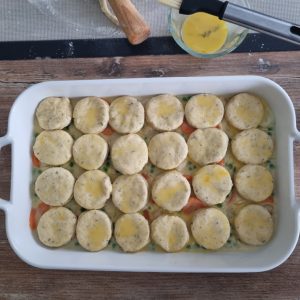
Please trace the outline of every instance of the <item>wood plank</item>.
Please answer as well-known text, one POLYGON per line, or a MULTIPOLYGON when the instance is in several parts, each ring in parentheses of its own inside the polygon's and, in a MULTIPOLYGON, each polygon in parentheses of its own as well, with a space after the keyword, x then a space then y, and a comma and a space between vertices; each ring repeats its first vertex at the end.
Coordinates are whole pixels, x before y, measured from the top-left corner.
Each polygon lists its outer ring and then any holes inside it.
POLYGON ((174 76, 196 76, 219 75, 242 75, 246 74, 285 77, 299 77, 299 66, 297 63, 300 59, 300 52, 270 52, 268 53, 246 53, 232 54, 224 57, 213 59, 199 59, 184 55, 158 56, 123 57, 107 58, 83 59, 65 59, 62 64, 60 60, 43 59, 45 60, 2 61, 0 71, 0 87, 7 87, 14 83, 22 85, 22 83, 32 83, 47 80, 85 79, 130 77, 151 77, 174 76))
MULTIPOLYGON (((0 216, 0 299, 39 299, 43 297, 47 299, 86 298, 142 298, 185 298, 198 299, 203 296, 209 299, 299 299, 300 289, 298 283, 300 279, 300 248, 299 244, 288 261, 273 271, 255 274, 156 274, 96 272, 78 272, 41 270, 28 266, 18 258, 11 249, 8 243, 5 232, 5 216, 1 211, 0 216)), ((285 88, 292 98, 296 111, 298 127, 300 129, 300 52, 231 54, 219 59, 207 60, 199 60, 186 55, 166 56, 151 56, 85 59, 14 61, 0 62, 0 135, 4 135, 7 129, 7 119, 10 108, 16 96, 26 88, 34 83, 46 80, 86 79, 138 77, 187 76, 232 75, 252 74, 266 76, 274 80, 285 88)), ((0 196, 9 199, 10 155, 10 147, 2 149, 0 156, 0 196)), ((300 196, 300 143, 295 146, 297 195, 300 196)))

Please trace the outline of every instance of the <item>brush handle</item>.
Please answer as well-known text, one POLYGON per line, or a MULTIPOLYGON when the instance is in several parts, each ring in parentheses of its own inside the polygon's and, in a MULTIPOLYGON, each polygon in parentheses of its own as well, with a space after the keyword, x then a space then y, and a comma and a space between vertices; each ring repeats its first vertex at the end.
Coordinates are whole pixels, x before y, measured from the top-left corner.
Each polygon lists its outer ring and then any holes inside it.
POLYGON ((134 45, 141 43, 149 37, 150 33, 150 29, 141 15, 133 4, 130 0, 108 0, 119 22, 122 29, 126 35, 130 43, 134 45))
POLYGON ((275 37, 294 43, 300 45, 300 26, 266 15, 229 2, 226 7, 223 11, 223 15, 220 17, 224 20, 256 31, 262 32, 275 37))

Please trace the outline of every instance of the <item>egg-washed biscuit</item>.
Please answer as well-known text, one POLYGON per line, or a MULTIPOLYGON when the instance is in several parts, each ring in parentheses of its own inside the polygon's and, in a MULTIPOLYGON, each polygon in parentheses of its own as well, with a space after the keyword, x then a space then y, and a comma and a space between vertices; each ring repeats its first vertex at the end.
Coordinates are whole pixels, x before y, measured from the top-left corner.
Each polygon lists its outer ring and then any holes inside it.
POLYGON ((172 95, 168 94, 162 94, 164 95, 159 95, 152 98, 147 102, 146 107, 146 112, 147 120, 151 125, 154 128, 160 131, 171 131, 176 129, 182 124, 184 117, 184 109, 182 104, 178 98, 172 95))
POLYGON ((41 101, 38 106, 36 110, 36 115, 38 123, 41 128, 45 130, 55 130, 62 129, 66 127, 71 123, 72 117, 72 107, 69 99, 65 97, 48 97, 41 101))
POLYGON ((148 197, 148 186, 147 182, 142 175, 138 174, 132 175, 122 175, 117 178, 113 183, 112 196, 112 200, 115 206, 121 211, 125 213, 135 213, 139 211, 144 208, 147 203, 148 197))
POLYGON ((246 199, 256 202, 262 201, 268 198, 272 194, 273 190, 273 178, 271 174, 265 167, 258 165, 245 165, 236 173, 235 178, 235 185, 240 195, 246 199))
POLYGON ((241 241, 247 244, 256 246, 263 245, 271 239, 273 232, 273 227, 274 227, 272 218, 270 214, 267 209, 259 205, 249 205, 241 209, 235 220, 235 228, 241 241))
POLYGON ((173 212, 180 211, 188 202, 191 192, 191 188, 189 183, 187 179, 179 172, 174 170, 169 172, 164 173, 155 180, 152 187, 152 198, 155 203, 159 206, 168 211, 173 212))
POLYGON ((100 98, 96 97, 87 97, 77 102, 73 112, 74 124, 77 129, 84 133, 99 133, 103 131, 107 127, 109 119, 109 106, 107 102, 100 98))
POLYGON ((108 151, 108 147, 107 143, 103 138, 98 135, 94 134, 87 134, 83 135, 76 140, 73 146, 73 157, 75 162, 82 168, 89 170, 97 169, 101 167, 105 160, 107 156, 108 151))
POLYGON ((72 238, 74 236, 76 223, 77 219, 74 213, 70 210, 64 207, 56 207, 58 208, 53 208, 44 213, 40 219, 37 227, 37 231, 39 239, 43 244, 49 247, 60 247, 68 243, 72 238))
POLYGON ((148 222, 142 215, 138 213, 132 214, 125 214, 118 219, 115 224, 114 234, 116 241, 121 248, 126 252, 137 252, 143 248, 149 243, 149 239, 150 231, 148 222))
POLYGON ((112 225, 111 221, 107 215, 107 214, 102 211, 98 210, 91 210, 83 213, 79 216, 76 228, 76 236, 79 243, 83 248, 89 251, 99 251, 103 249, 107 246, 110 239, 112 235, 112 225))
POLYGON ((162 215, 157 218, 151 223, 151 237, 154 242, 167 252, 177 252, 181 250, 185 246, 189 240, 189 233, 185 222, 179 216, 162 215))
POLYGON ((236 128, 243 130, 257 127, 261 122, 263 118, 264 114, 264 107, 261 101, 257 96, 247 93, 240 93, 231 98, 228 103, 226 107, 226 111, 225 116, 229 123, 236 128))
POLYGON ((188 153, 190 158, 195 162, 201 165, 207 165, 205 164, 215 163, 219 162, 225 157, 228 145, 229 140, 227 135, 221 130, 216 128, 207 128, 205 129, 198 129, 191 134, 187 142, 188 148, 188 153))
POLYGON ((192 126, 196 128, 202 128, 215 127, 220 123, 223 118, 224 112, 224 106, 221 100, 217 96, 210 94, 200 94, 194 96, 190 98, 185 107, 185 116, 188 123, 192 126))
POLYGON ((52 131, 44 131, 40 133, 37 137, 33 146, 33 151, 35 156, 43 163, 54 166, 58 166, 62 165, 66 163, 71 159, 72 155, 72 151, 73 139, 70 134, 62 130, 56 130, 52 131))
POLYGON ((205 209, 201 209, 194 214, 193 220, 191 226, 191 231, 194 238, 199 245, 207 249, 214 250, 220 249, 227 241, 230 235, 230 225, 228 219, 224 213, 219 210, 215 208, 209 208, 205 209))
POLYGON ((232 187, 232 181, 229 172, 223 167, 219 165, 208 165, 203 167, 199 170, 197 172, 194 176, 192 182, 193 189, 195 194, 197 198, 209 205, 213 205, 221 203, 225 201, 226 197, 230 192, 232 187))
POLYGON ((261 130, 257 129, 249 129, 244 131, 243 131, 236 135, 233 139, 231 145, 232 152, 237 159, 242 162, 246 164, 261 164, 265 162, 272 156, 273 150, 273 140, 268 134, 261 130))
POLYGON ((173 169, 177 167, 186 159, 188 151, 187 145, 183 137, 179 134, 175 132, 166 132, 158 134, 151 139, 148 147, 149 151, 149 157, 151 162, 159 168, 165 170, 169 170, 173 169))
POLYGON ((112 185, 109 176, 103 172, 99 170, 90 170, 92 171, 87 171, 80 176, 75 183, 74 190, 74 198, 77 203, 82 207, 86 209, 101 209, 109 198, 112 191, 112 185))
POLYGON ((47 204, 51 206, 62 206, 66 204, 70 201, 73 194, 73 190, 75 179, 71 172, 63 168, 59 167, 55 167, 53 168, 49 168, 42 172, 37 178, 35 184, 35 191, 40 200, 47 204))
POLYGON ((111 150, 111 157, 114 168, 123 174, 127 175, 131 175, 137 173, 141 171, 148 161, 148 150, 147 146, 145 142, 139 135, 135 134, 130 134, 119 137, 113 144, 111 150))
POLYGON ((117 98, 113 100, 110 106, 109 113, 110 118, 109 123, 112 128, 118 132, 123 134, 130 133, 136 133, 141 130, 144 124, 145 115, 144 112, 144 108, 142 104, 135 98, 130 96, 123 96, 117 98))

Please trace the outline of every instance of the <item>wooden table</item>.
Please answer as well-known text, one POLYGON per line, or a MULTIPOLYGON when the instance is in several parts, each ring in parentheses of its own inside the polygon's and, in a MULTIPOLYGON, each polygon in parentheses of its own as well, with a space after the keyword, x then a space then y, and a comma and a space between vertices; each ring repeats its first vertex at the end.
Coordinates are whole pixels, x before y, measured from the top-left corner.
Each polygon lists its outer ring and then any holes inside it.
MULTIPOLYGON (((91 297, 98 298, 102 297, 107 298, 191 298, 198 299, 202 296, 206 299, 239 299, 243 298, 252 299, 300 299, 300 244, 289 259, 281 266, 269 272, 253 274, 163 274, 95 272, 80 272, 39 270, 27 265, 16 256, 8 244, 5 232, 5 217, 2 211, 0 217, 0 299, 39 299, 43 298, 58 299, 91 297)), ((200 60, 185 55, 163 56, 118 57, 114 58, 82 59, 18 61, 0 61, 0 135, 5 135, 7 128, 7 119, 11 105, 18 94, 32 84, 46 80, 91 79, 129 77, 197 76, 216 75, 243 75, 248 74, 265 76, 274 80, 286 89, 294 102, 297 116, 298 128, 300 124, 300 52, 275 52, 271 53, 256 53, 230 54, 223 58, 208 60, 200 60)), ((10 147, 1 150, 0 159, 0 197, 9 199, 10 171, 10 147)), ((296 144, 296 163, 298 167, 296 171, 297 195, 299 199, 300 173, 300 146, 296 144)))

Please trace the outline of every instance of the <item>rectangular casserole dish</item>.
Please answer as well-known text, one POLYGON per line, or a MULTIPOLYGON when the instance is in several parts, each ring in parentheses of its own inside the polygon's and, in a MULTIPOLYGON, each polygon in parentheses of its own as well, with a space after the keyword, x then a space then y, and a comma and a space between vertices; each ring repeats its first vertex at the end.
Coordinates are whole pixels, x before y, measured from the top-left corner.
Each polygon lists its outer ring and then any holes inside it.
POLYGON ((281 87, 269 79, 255 76, 227 76, 221 77, 150 78, 47 82, 34 85, 26 90, 17 98, 10 112, 8 131, 7 135, 0 138, 0 148, 8 144, 12 144, 12 168, 10 201, 0 200, 0 209, 4 210, 6 215, 6 231, 10 245, 19 257, 32 266, 50 269, 93 270, 159 272, 256 272, 269 270, 283 263, 291 254, 297 243, 299 232, 299 218, 300 206, 295 197, 294 178, 293 142, 300 139, 300 135, 296 127, 295 113, 291 99, 281 87), (38 103, 45 97, 54 96, 79 97, 90 96, 145 95, 150 95, 162 93, 183 94, 210 93, 221 95, 232 95, 241 92, 253 92, 266 100, 274 113, 276 122, 276 135, 275 144, 277 155, 277 172, 275 180, 276 188, 275 193, 277 201, 277 215, 274 236, 268 244, 250 251, 235 251, 229 252, 219 251, 207 253, 171 253, 143 252, 132 254, 121 253, 108 250, 95 253, 84 252, 64 249, 48 249, 37 243, 33 236, 28 223, 31 206, 30 192, 31 174, 31 149, 34 113, 38 103))

